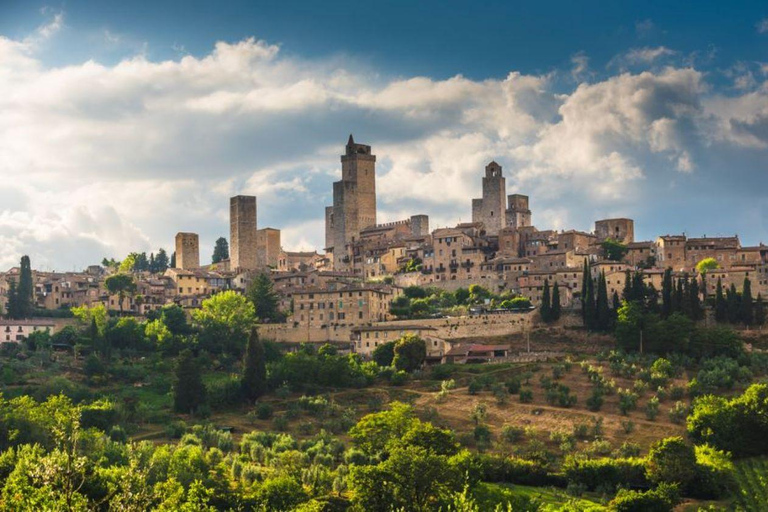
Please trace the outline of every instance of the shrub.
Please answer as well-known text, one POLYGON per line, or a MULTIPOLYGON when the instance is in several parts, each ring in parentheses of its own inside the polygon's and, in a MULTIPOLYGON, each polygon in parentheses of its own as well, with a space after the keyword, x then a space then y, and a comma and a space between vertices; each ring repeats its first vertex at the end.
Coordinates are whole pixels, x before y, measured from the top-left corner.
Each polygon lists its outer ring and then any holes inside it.
POLYGON ((531 389, 521 389, 519 395, 519 399, 521 403, 529 403, 533 402, 533 393, 531 389))
POLYGON ((674 423, 679 424, 683 423, 688 415, 689 409, 683 402, 677 401, 674 406, 670 409, 669 414, 670 421, 674 423))
POLYGON ((273 413, 273 408, 270 404, 261 402, 257 404, 255 410, 255 414, 258 419, 262 420, 266 420, 272 417, 273 413))
POLYGON ((520 440, 524 434, 524 430, 523 428, 505 424, 501 430, 501 438, 506 442, 510 443, 514 443, 520 440))
POLYGON ((633 432, 635 428, 635 423, 631 420, 621 420, 620 423, 624 432, 627 434, 629 434, 633 432))
POLYGON ((621 489, 613 500, 609 504, 609 510, 617 512, 671 512, 680 501, 677 485, 661 484, 655 489, 643 492, 621 489))
POLYGON ((586 404, 587 408, 591 411, 596 412, 600 410, 604 402, 603 393, 596 388, 588 398, 587 397, 586 404))
POLYGON ((521 386, 521 382, 519 378, 514 378, 506 380, 506 384, 505 382, 508 393, 515 394, 519 393, 521 386))
POLYGON ((644 460, 636 458, 614 459, 604 457, 592 459, 581 456, 572 456, 565 459, 563 466, 563 473, 569 484, 581 485, 592 491, 602 486, 607 486, 613 489, 619 486, 641 487, 649 485, 646 478, 644 460))
POLYGON ((636 393, 627 389, 625 390, 620 389, 618 392, 619 398, 619 410, 623 415, 627 415, 630 411, 636 409, 638 397, 636 393))
POLYGON ((652 396, 648 401, 645 408, 645 412, 647 419, 653 421, 657 417, 659 409, 659 398, 656 396, 652 396))

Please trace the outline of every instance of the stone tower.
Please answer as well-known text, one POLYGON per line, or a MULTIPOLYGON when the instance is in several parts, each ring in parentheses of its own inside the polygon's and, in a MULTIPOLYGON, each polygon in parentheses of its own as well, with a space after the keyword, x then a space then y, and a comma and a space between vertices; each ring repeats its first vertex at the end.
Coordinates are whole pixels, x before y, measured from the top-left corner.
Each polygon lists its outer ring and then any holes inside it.
POLYGON ((611 219, 606 219, 595 221, 595 234, 600 242, 609 238, 624 244, 626 244, 634 242, 634 223, 632 219, 624 218, 615 218, 611 219))
POLYGON ((521 194, 513 194, 508 196, 508 208, 506 212, 506 224, 511 227, 518 228, 531 226, 531 212, 529 208, 529 197, 521 194))
POLYGON ((188 233, 180 232, 176 234, 175 240, 176 262, 176 268, 185 269, 194 269, 200 267, 199 258, 199 236, 195 233, 188 233))
POLYGON ((333 206, 326 208, 325 216, 326 222, 326 250, 333 255, 334 268, 339 269, 345 268, 348 264, 346 252, 348 244, 358 239, 361 230, 371 226, 375 226, 377 221, 376 206, 375 169, 376 156, 371 153, 371 146, 356 143, 350 134, 345 153, 341 156, 342 172, 342 180, 333 183, 333 206))
POLYGON ((257 211, 256 196, 238 196, 230 198, 230 270, 248 270, 257 268, 258 264, 257 251, 257 211))
POLYGON ((493 160, 485 167, 485 175, 482 180, 482 198, 472 200, 472 222, 483 222, 487 235, 498 235, 499 231, 506 225, 506 185, 501 166, 493 160))

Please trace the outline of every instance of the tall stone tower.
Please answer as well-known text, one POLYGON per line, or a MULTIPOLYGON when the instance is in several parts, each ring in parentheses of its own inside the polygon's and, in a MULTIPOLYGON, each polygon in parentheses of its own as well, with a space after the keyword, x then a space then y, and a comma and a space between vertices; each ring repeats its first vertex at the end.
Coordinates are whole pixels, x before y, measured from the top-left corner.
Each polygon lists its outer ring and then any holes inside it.
POLYGON ((334 268, 342 269, 348 266, 346 255, 347 245, 359 238, 360 231, 371 226, 375 226, 377 221, 376 206, 375 168, 376 157, 371 152, 371 146, 356 143, 350 134, 345 153, 341 156, 342 170, 342 180, 333 183, 333 207, 326 207, 326 250, 333 255, 334 268))
POLYGON ((199 258, 199 236, 195 233, 188 233, 180 232, 176 234, 175 240, 176 262, 176 268, 185 269, 194 269, 200 267, 199 258))
POLYGON ((506 212, 506 224, 511 227, 518 228, 531 226, 531 212, 529 208, 529 197, 521 194, 513 194, 508 196, 508 208, 506 212))
POLYGON ((485 167, 485 175, 482 180, 482 198, 472 200, 472 222, 483 222, 487 235, 498 235, 499 231, 506 225, 506 185, 501 166, 493 160, 485 167))
POLYGON ((230 269, 235 270, 242 269, 246 270, 258 268, 257 250, 257 211, 256 196, 238 196, 230 198, 230 269))

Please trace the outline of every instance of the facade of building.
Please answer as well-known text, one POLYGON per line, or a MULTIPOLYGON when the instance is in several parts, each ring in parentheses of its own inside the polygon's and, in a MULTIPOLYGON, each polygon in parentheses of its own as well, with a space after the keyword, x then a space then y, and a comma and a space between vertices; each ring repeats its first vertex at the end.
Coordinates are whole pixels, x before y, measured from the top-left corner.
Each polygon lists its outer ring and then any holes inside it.
POLYGON ((180 232, 176 234, 175 240, 176 262, 177 268, 186 270, 200 268, 199 245, 199 236, 195 233, 190 233, 180 232))

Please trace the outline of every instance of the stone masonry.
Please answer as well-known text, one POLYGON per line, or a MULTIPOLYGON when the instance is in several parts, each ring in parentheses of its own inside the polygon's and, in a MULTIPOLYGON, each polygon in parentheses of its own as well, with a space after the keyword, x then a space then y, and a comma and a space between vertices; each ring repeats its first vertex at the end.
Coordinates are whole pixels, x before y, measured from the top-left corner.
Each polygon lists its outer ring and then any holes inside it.
POLYGON ((180 232, 176 234, 175 240, 176 262, 176 267, 182 269, 194 269, 200 267, 199 252, 199 236, 195 233, 190 233, 180 232))
POLYGON ((256 197, 240 195, 230 198, 230 269, 235 270, 251 270, 258 267, 257 244, 257 208, 256 197))

